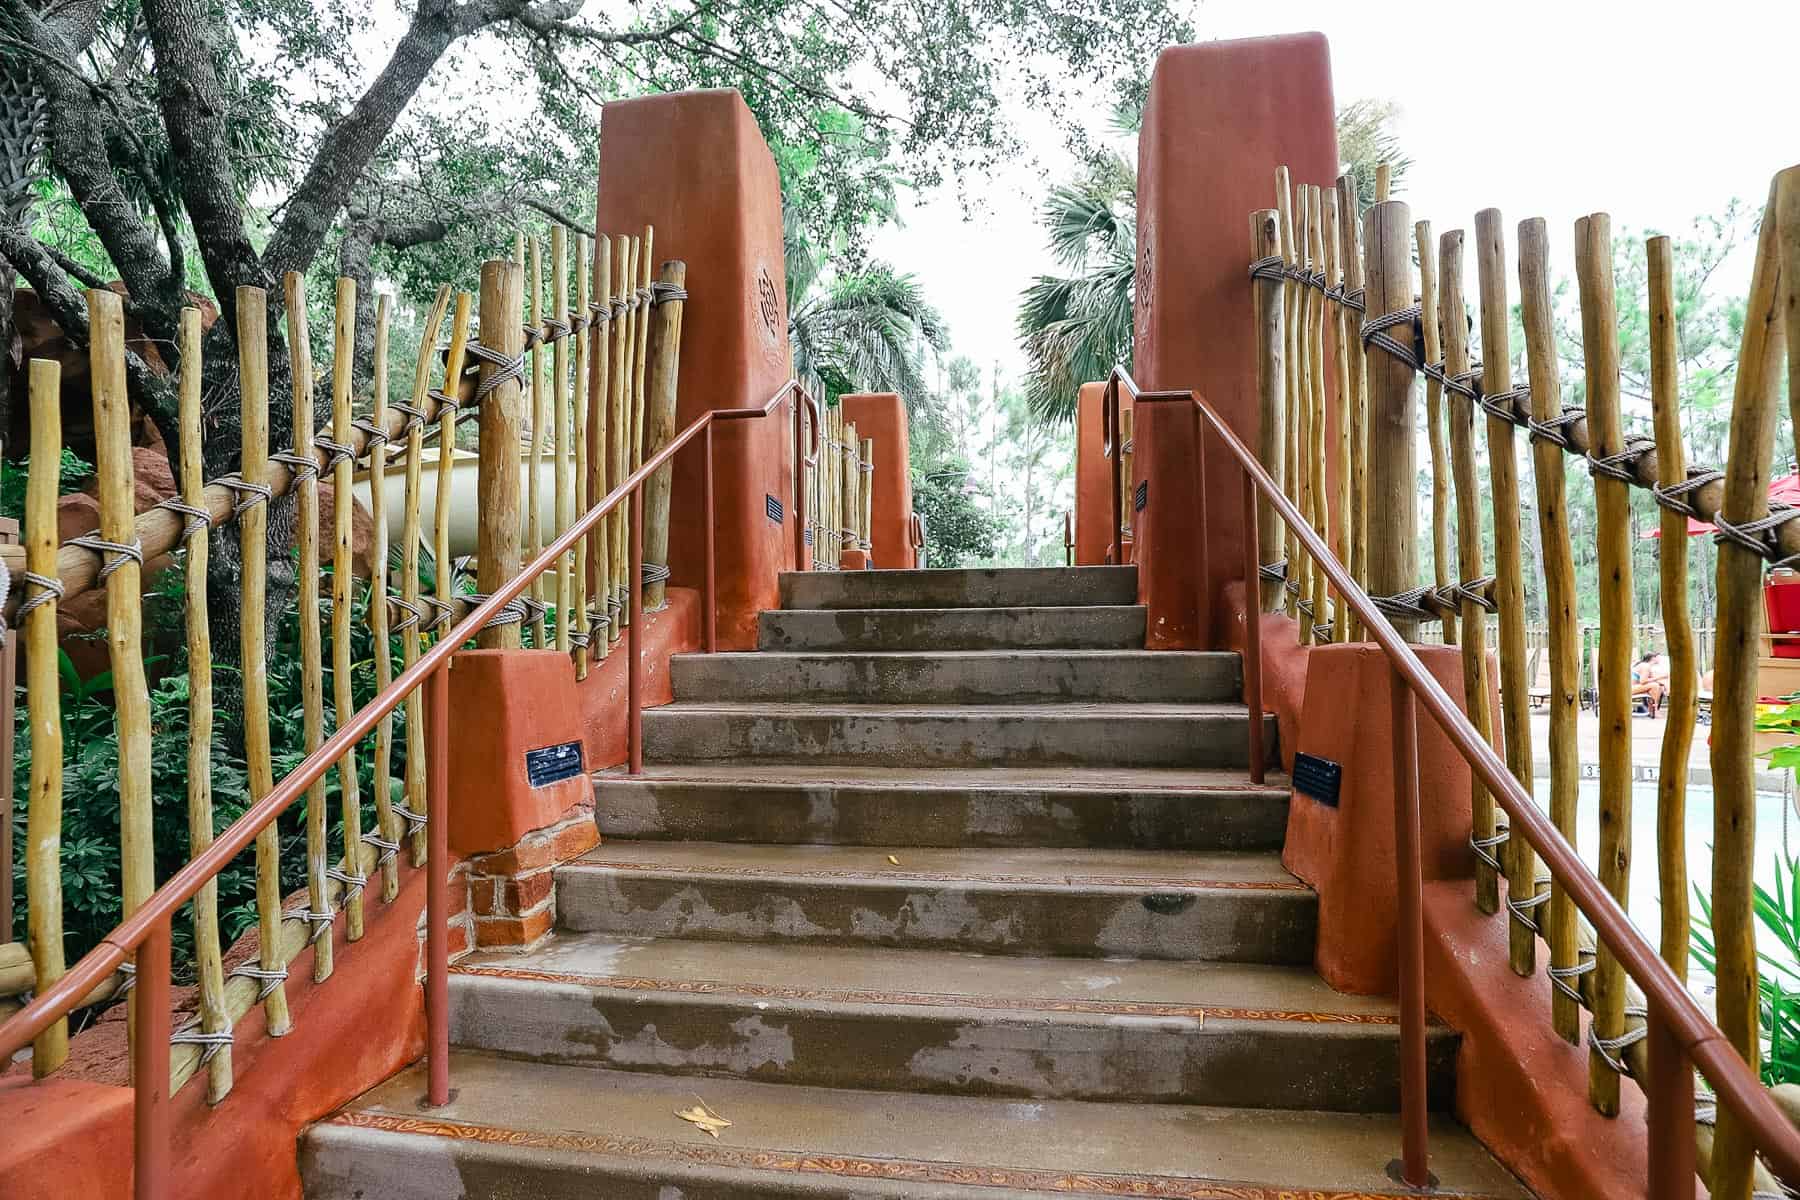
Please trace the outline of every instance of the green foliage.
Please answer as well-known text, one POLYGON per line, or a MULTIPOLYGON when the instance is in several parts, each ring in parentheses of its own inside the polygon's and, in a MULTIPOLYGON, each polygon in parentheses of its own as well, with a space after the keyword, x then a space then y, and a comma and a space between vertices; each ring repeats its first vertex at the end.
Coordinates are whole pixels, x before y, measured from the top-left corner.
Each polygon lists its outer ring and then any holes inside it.
MULTIPOLYGON (((65 954, 72 963, 121 920, 119 863, 118 754, 109 672, 82 680, 65 653, 62 657, 61 717, 64 742, 63 869, 65 954)), ((182 572, 179 566, 163 573, 145 600, 148 645, 172 647, 171 655, 149 654, 152 743, 151 777, 156 878, 164 881, 188 860, 187 767, 189 680, 185 650, 178 644, 184 616, 182 572)), ((276 633, 268 663, 274 774, 279 781, 305 758, 298 625, 286 622, 276 633)), ((210 751, 215 834, 229 827, 251 804, 246 762, 221 722, 216 722, 210 751)), ((222 936, 227 944, 255 924, 253 855, 246 851, 218 876, 222 936)), ((305 802, 304 798, 279 818, 282 894, 305 884, 305 802)), ((367 592, 355 604, 352 625, 352 692, 359 706, 375 695, 373 640, 366 625, 367 592)), ((16 917, 12 936, 22 941, 27 919, 24 873, 27 807, 20 803, 14 820, 16 917)), ((30 726, 21 687, 16 714, 15 795, 29 796, 30 726)), ((360 744, 357 762, 364 830, 375 829, 372 740, 360 744)), ((177 976, 187 978, 192 963, 192 923, 184 916, 173 925, 177 976)), ((391 792, 397 800, 405 762, 405 713, 396 710, 391 792)), ((327 732, 335 726, 330 631, 326 630, 324 695, 327 732)), ((334 771, 325 777, 330 829, 339 832, 340 784, 334 771)), ((344 848, 334 836, 333 856, 341 856, 344 848)), ((396 664, 400 654, 398 638, 390 647, 396 664)))
MULTIPOLYGON (((1758 939, 1760 1023, 1764 1047, 1761 1075, 1765 1085, 1800 1082, 1800 860, 1783 852, 1775 861, 1775 883, 1771 890, 1755 884, 1753 909, 1761 934, 1758 939)), ((1712 937, 1713 921, 1710 899, 1704 888, 1694 888, 1699 911, 1693 921, 1691 936, 1694 958, 1703 970, 1716 975, 1717 955, 1712 937)))
MULTIPOLYGON (((25 492, 29 469, 29 455, 14 462, 0 460, 0 516, 21 520, 24 514, 25 492)), ((65 447, 61 453, 58 494, 63 495, 78 491, 93 474, 93 466, 65 447)))
POLYGON ((1376 201, 1378 167, 1385 162, 1389 166, 1392 193, 1398 195, 1404 178, 1413 160, 1403 152, 1391 126, 1400 112, 1394 101, 1366 97, 1350 103, 1339 110, 1336 120, 1338 147, 1343 171, 1354 175, 1360 208, 1365 211, 1376 201))
POLYGON ((993 559, 1004 527, 1000 518, 977 503, 969 483, 970 472, 964 465, 947 467, 915 477, 913 485, 914 507, 925 519, 928 561, 931 567, 953 567, 993 559))

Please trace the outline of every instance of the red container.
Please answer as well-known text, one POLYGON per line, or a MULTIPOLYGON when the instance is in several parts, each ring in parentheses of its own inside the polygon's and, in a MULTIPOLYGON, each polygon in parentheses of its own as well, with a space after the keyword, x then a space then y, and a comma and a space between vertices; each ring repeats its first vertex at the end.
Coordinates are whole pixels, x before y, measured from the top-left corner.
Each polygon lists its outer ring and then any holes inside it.
MULTIPOLYGON (((1789 634, 1800 635, 1800 578, 1784 571, 1767 582, 1764 589, 1767 624, 1770 635, 1789 634)), ((1774 656, 1784 658, 1800 658, 1800 636, 1790 637, 1775 636, 1771 638, 1774 656)))

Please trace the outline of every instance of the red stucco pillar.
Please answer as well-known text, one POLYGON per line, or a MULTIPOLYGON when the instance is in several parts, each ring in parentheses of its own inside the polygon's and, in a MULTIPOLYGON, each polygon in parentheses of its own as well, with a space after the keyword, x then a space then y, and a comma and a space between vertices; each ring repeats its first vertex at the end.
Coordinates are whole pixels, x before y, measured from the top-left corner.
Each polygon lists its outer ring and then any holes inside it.
MULTIPOLYGON (((646 224, 655 226, 654 260, 683 259, 687 268, 676 426, 685 427, 707 410, 760 406, 790 377, 779 183, 775 163, 746 105, 734 89, 660 95, 610 103, 603 109, 597 228, 607 234, 639 234, 646 224)), ((777 574, 792 566, 791 416, 784 412, 766 419, 724 423, 715 434, 717 634, 721 648, 754 647, 757 612, 778 605, 777 574), (769 496, 779 501, 783 519, 774 521, 769 496)), ((701 587, 704 573, 699 452, 676 458, 672 496, 669 562, 674 584, 701 587)))
POLYGON ((906 405, 897 394, 847 394, 839 398, 846 420, 856 426, 859 438, 873 439, 872 550, 871 566, 884 569, 916 567, 908 533, 912 509, 906 405))
MULTIPOLYGON (((1168 48, 1160 55, 1153 76, 1139 144, 1138 266, 1136 288, 1134 376, 1145 389, 1192 388, 1209 401, 1249 445, 1256 446, 1257 392, 1249 279, 1249 213, 1274 206, 1274 168, 1287 164, 1296 183, 1331 185, 1338 169, 1328 45, 1322 34, 1302 34, 1168 48)), ((1164 405, 1154 417, 1140 411, 1134 430, 1136 475, 1149 483, 1136 548, 1142 598, 1150 608, 1150 645, 1160 647, 1213 645, 1218 632, 1195 627, 1200 586, 1193 549, 1196 471, 1190 421, 1164 405)), ((1215 446, 1208 452, 1205 475, 1210 578, 1203 583, 1216 597, 1224 580, 1238 577, 1242 558, 1239 475, 1225 451, 1215 446)))
MULTIPOLYGON (((1104 382, 1091 382, 1082 385, 1079 392, 1076 427, 1075 565, 1102 565, 1106 563, 1111 541, 1112 503, 1111 461, 1104 452, 1105 433, 1103 420, 1104 382)), ((1121 397, 1124 408, 1131 409, 1129 395, 1121 397)))

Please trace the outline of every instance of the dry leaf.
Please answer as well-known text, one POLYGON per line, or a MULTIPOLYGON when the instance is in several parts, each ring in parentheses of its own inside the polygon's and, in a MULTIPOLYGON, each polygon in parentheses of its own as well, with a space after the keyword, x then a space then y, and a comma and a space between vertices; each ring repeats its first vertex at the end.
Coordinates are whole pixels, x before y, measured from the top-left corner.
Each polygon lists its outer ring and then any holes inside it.
POLYGON ((675 1115, 695 1125, 714 1139, 718 1138, 720 1129, 731 1127, 732 1122, 720 1116, 708 1107, 703 1100, 696 1096, 696 1105, 690 1109, 676 1111, 675 1115))
POLYGON ((898 866, 901 864, 895 855, 887 855, 887 860, 891 865, 898 866))

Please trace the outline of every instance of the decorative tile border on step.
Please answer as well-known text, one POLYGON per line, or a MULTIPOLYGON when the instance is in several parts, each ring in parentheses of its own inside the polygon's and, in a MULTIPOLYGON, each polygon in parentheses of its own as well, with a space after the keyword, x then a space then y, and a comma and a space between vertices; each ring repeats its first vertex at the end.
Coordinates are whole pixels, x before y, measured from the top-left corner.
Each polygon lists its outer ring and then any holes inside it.
MULTIPOLYGON (((1150 1197, 1159 1200, 1404 1200, 1415 1192, 1297 1188, 1157 1175, 1069 1172, 903 1159, 861 1158, 618 1136, 542 1132, 365 1111, 342 1111, 325 1119, 325 1124, 526 1149, 594 1154, 634 1160, 661 1158, 696 1167, 734 1169, 909 1183, 937 1184, 1091 1196, 1150 1197)), ((1478 1200, 1471 1195, 1433 1192, 1446 1200, 1478 1200)))
POLYGON ((542 982, 641 992, 659 991, 702 996, 740 997, 757 1000, 987 1009, 1002 1011, 1178 1018, 1378 1026, 1398 1025, 1398 1017, 1383 1013, 1325 1013, 1291 1010, 1145 1002, 977 996, 971 995, 822 988, 699 980, 676 980, 631 976, 604 976, 474 963, 451 964, 451 974, 529 982, 542 982))
POLYGON ((884 869, 876 865, 866 869, 837 868, 827 869, 747 867, 715 863, 689 864, 583 859, 565 865, 580 868, 594 868, 625 872, 732 876, 751 878, 896 880, 901 882, 982 883, 1022 885, 1112 887, 1156 890, 1309 892, 1310 887, 1297 879, 1273 880, 1203 880, 1144 876, 1036 875, 913 871, 900 868, 884 869))

